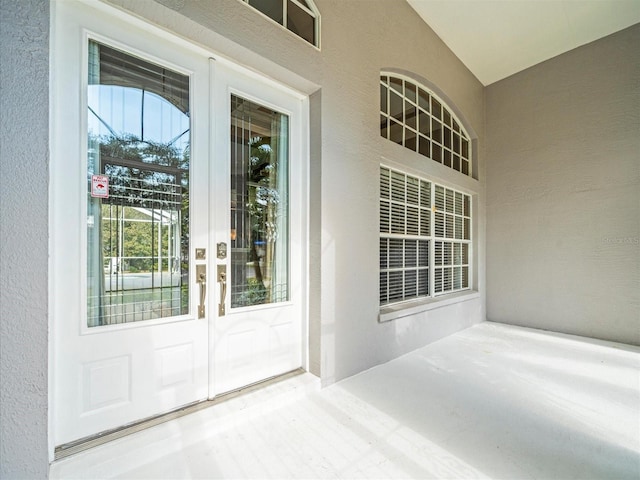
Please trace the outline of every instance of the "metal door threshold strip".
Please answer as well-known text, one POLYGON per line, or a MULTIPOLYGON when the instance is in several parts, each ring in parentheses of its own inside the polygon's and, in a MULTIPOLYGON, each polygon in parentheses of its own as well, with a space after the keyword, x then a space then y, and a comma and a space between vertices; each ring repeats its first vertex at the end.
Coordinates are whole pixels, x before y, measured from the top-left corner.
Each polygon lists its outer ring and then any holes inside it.
POLYGON ((103 432, 55 447, 54 457, 56 461, 86 450, 149 428, 213 406, 237 397, 305 373, 304 369, 300 368, 293 371, 263 380, 230 392, 218 396, 212 399, 199 401, 181 407, 166 413, 154 416, 103 432))

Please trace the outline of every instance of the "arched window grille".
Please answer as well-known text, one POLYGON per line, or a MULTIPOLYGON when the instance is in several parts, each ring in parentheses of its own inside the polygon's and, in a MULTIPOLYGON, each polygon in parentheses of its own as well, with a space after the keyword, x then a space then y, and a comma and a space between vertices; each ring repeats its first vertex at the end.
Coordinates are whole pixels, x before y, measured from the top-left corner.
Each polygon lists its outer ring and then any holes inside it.
POLYGON ((380 78, 380 114, 381 136, 446 166, 472 177, 471 148, 471 140, 459 121, 446 105, 433 92, 403 77, 383 73, 380 78))
POLYGON ((320 27, 320 15, 318 10, 312 0, 241 0, 246 3, 308 42, 315 46, 319 47, 320 27))

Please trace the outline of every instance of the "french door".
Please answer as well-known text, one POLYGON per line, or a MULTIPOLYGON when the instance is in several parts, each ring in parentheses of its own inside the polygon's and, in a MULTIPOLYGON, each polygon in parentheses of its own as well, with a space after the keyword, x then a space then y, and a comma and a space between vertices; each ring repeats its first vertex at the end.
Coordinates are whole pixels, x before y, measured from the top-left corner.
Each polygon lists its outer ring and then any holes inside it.
POLYGON ((54 51, 52 75, 51 264, 53 418, 54 442, 58 446, 179 408, 304 366, 305 282, 304 274, 306 221, 305 98, 226 62, 211 59, 208 55, 102 6, 99 10, 80 2, 55 3, 54 51))

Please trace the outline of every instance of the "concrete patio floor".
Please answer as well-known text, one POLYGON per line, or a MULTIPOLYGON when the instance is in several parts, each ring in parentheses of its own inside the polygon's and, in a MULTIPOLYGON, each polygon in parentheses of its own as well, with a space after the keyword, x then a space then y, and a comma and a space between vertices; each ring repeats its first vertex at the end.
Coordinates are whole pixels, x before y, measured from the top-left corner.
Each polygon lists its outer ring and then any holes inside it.
POLYGON ((228 478, 310 479, 315 478, 365 479, 381 478, 603 479, 640 479, 640 348, 631 346, 492 323, 482 323, 322 390, 318 379, 306 373, 55 462, 50 468, 51 479, 92 478, 153 479, 228 478))

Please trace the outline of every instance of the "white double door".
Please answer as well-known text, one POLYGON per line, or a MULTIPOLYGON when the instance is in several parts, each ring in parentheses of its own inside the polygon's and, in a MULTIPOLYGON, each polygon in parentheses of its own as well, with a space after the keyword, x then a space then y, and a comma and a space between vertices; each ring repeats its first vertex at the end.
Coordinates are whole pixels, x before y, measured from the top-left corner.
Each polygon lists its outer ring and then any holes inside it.
POLYGON ((63 445, 216 396, 304 366, 305 284, 304 273, 306 156, 305 97, 209 55, 104 6, 91 7, 83 2, 56 2, 52 78, 51 249, 52 409, 54 445, 63 445))

